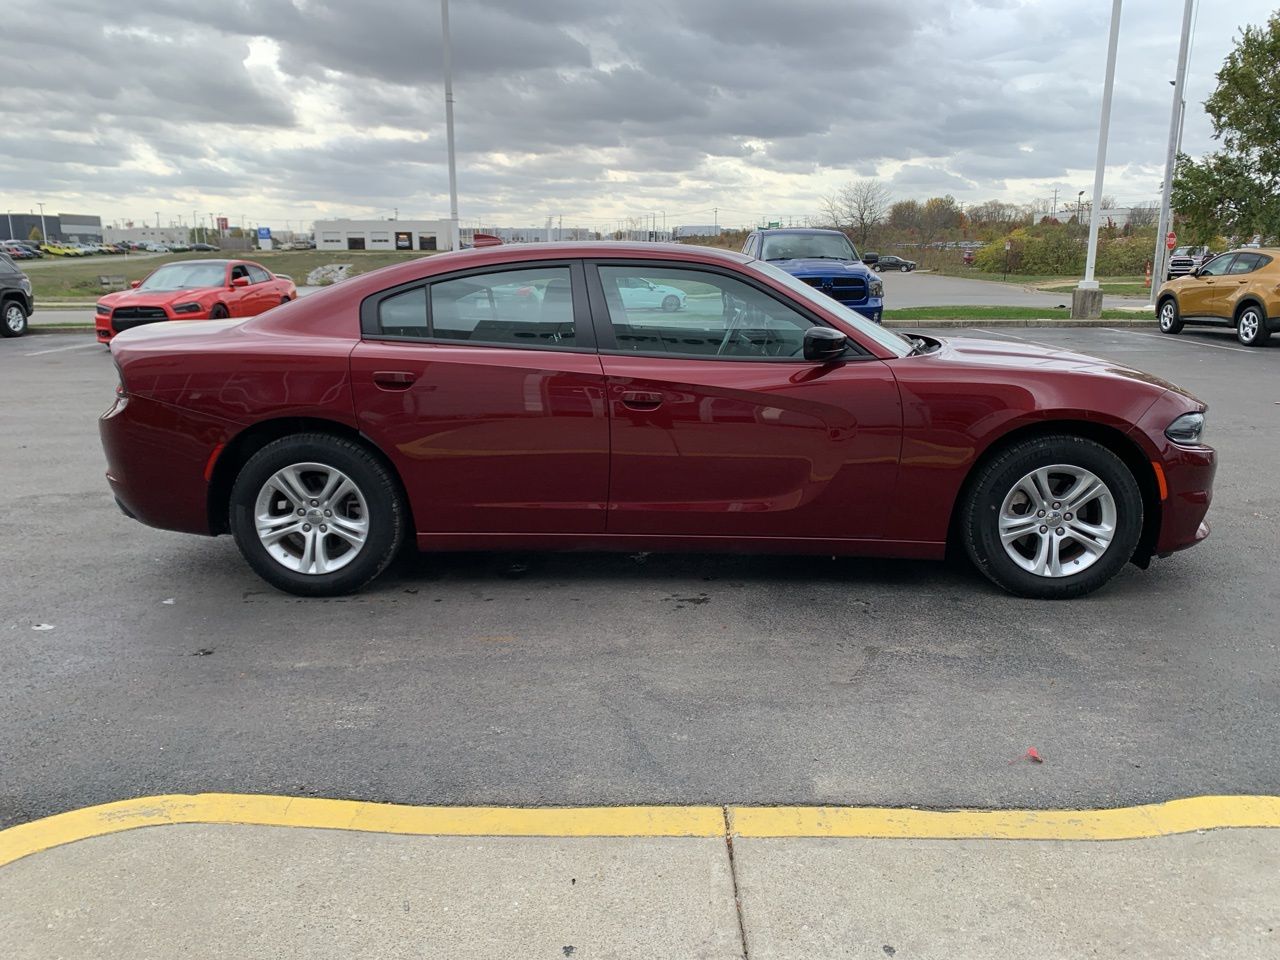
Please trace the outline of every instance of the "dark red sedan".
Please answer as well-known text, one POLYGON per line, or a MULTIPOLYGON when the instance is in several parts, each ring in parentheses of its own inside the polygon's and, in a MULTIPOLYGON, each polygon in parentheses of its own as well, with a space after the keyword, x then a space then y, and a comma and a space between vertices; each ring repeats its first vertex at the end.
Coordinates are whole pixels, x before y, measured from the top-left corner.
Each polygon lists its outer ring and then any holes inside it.
POLYGON ((288 276, 275 275, 260 265, 249 261, 216 259, 212 260, 181 260, 162 265, 141 281, 135 281, 129 290, 106 294, 97 301, 95 323, 98 340, 107 343, 120 331, 147 324, 175 320, 200 320, 250 317, 298 297, 294 283, 288 276))
POLYGON ((599 243, 503 246, 425 258, 360 276, 250 320, 161 325, 128 330, 110 345, 121 375, 116 401, 100 420, 110 484, 123 511, 149 525, 200 534, 232 533, 248 564, 277 588, 309 596, 355 591, 380 573, 407 537, 423 550, 497 549, 732 550, 941 559, 949 544, 960 545, 991 580, 1020 595, 1056 598, 1080 596, 1102 585, 1123 566, 1194 545, 1205 537, 1216 453, 1202 442, 1205 404, 1153 376, 1099 359, 1025 344, 896 336, 766 262, 697 247, 599 243), (683 290, 687 306, 676 314, 630 305, 622 291, 640 280, 683 290))

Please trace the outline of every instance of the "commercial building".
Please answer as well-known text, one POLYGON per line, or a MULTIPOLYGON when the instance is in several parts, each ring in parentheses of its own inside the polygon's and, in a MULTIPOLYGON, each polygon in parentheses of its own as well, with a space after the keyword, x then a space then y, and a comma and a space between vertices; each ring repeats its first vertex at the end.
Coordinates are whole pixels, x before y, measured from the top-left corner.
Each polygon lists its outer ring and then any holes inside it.
POLYGON ((314 238, 317 250, 334 250, 441 251, 449 249, 450 225, 448 220, 342 220, 317 220, 314 225, 314 238))
POLYGON ((102 243, 104 238, 101 217, 95 216, 64 213, 59 213, 61 238, 75 242, 102 243))

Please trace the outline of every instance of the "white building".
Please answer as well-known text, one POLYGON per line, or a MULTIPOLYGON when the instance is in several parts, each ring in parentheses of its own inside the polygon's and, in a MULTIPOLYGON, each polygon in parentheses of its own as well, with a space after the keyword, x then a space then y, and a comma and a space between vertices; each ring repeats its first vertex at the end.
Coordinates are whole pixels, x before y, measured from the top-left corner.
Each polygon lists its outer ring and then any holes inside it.
POLYGON ((314 238, 317 250, 337 250, 436 251, 449 249, 450 225, 448 220, 344 220, 317 220, 314 225, 314 238))

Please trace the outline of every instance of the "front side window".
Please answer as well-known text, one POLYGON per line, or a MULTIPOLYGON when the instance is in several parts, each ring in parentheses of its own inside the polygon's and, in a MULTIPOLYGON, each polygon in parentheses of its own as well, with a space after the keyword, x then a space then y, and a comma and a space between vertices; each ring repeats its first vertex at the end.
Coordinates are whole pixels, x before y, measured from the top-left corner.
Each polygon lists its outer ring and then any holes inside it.
POLYGON ((652 267, 601 265, 598 271, 618 352, 706 359, 781 359, 802 357, 804 331, 814 323, 795 309, 739 280, 707 271, 660 266, 652 267))
POLYGON ((1198 276, 1222 276, 1227 272, 1235 255, 1233 254, 1223 254, 1211 260, 1202 267, 1199 272, 1198 276))

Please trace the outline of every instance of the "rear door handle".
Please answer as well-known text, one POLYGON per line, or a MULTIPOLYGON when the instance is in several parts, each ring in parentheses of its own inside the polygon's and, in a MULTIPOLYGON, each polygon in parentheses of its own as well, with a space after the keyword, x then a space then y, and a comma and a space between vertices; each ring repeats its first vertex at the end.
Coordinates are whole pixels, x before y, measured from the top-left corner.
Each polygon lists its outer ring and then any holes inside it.
POLYGON ((642 411, 650 411, 658 408, 662 402, 662 395, 658 393, 634 391, 624 391, 621 398, 623 405, 633 410, 642 411))
POLYGON ((391 391, 401 391, 406 390, 416 381, 417 377, 415 373, 407 371, 374 371, 372 376, 373 383, 380 389, 391 391))

